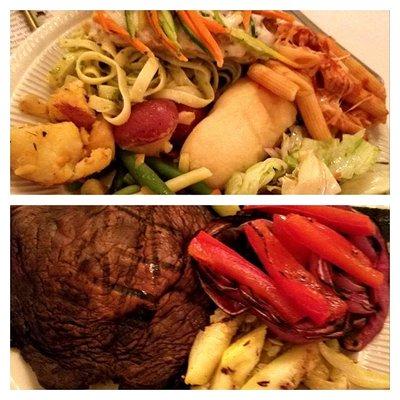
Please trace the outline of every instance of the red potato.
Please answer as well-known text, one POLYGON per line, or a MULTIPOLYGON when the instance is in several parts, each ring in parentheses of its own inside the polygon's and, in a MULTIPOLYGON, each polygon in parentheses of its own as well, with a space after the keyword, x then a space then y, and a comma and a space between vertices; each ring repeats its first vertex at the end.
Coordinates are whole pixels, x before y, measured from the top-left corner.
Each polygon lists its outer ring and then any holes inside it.
POLYGON ((157 155, 162 151, 171 150, 169 140, 178 123, 178 109, 173 101, 165 99, 155 99, 132 105, 131 114, 128 120, 125 124, 119 126, 115 126, 113 132, 116 143, 122 148, 128 150, 149 155, 157 155))
POLYGON ((179 114, 179 119, 186 119, 191 123, 180 123, 178 120, 178 124, 172 136, 171 142, 176 146, 181 147, 186 139, 193 129, 200 121, 206 117, 208 113, 206 108, 202 108, 198 109, 188 106, 181 104, 177 104, 179 114), (190 117, 190 113, 194 113, 193 117, 190 117), (183 118, 180 117, 183 116, 183 118))

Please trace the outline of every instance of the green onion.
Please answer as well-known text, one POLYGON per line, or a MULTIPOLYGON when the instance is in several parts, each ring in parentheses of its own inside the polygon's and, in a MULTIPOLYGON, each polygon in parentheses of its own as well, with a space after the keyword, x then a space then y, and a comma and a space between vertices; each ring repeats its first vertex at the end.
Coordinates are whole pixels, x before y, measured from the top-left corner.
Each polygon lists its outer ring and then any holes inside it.
POLYGON ((135 180, 142 186, 148 187, 151 191, 160 194, 174 194, 166 185, 161 179, 146 163, 136 164, 136 156, 135 154, 125 150, 120 151, 120 157, 123 163, 135 180))
MULTIPOLYGON (((158 173, 165 178, 170 179, 175 178, 178 176, 182 175, 182 173, 179 169, 172 165, 161 160, 161 159, 154 157, 149 157, 145 160, 151 168, 152 168, 158 173)), ((212 190, 208 185, 203 182, 200 182, 193 185, 189 186, 189 189, 193 192, 197 194, 207 194, 205 195, 211 194, 212 190)))
POLYGON ((129 195, 134 194, 140 191, 140 186, 136 185, 129 185, 119 190, 114 193, 116 195, 129 195))

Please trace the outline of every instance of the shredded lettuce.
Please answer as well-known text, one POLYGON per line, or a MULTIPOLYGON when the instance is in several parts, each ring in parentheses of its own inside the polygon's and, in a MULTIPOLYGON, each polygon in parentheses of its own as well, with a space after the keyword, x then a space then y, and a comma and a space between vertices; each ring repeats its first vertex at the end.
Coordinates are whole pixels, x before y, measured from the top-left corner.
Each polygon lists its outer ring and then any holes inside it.
POLYGON ((379 153, 379 149, 364 139, 365 131, 363 130, 353 135, 344 134, 341 139, 334 139, 327 141, 319 141, 304 137, 302 127, 291 127, 291 133, 283 135, 283 139, 280 148, 266 150, 272 157, 251 167, 245 173, 237 172, 231 177, 226 186, 226 194, 256 194, 261 190, 265 192, 280 192, 284 194, 334 194, 341 193, 350 194, 365 193, 372 194, 387 193, 389 189, 389 174, 387 166, 381 167, 376 164, 379 153))
POLYGON ((385 194, 389 192, 389 168, 387 164, 375 164, 371 170, 344 182, 341 186, 342 190, 341 194, 385 194))
POLYGON ((283 160, 276 158, 270 158, 266 160, 255 164, 246 170, 246 172, 237 172, 232 175, 225 187, 225 194, 257 194, 259 190, 275 179, 279 178, 286 172, 287 166, 283 160))
POLYGON ((333 139, 329 141, 319 141, 307 138, 302 139, 300 134, 293 134, 288 138, 284 138, 282 145, 282 154, 285 161, 290 166, 296 168, 302 153, 312 151, 322 161, 326 164, 337 181, 344 181, 365 173, 376 163, 379 153, 379 149, 365 140, 364 137, 365 131, 361 131, 353 135, 344 134, 342 140, 338 139, 333 139))
POLYGON ((341 189, 338 183, 325 163, 320 160, 314 153, 312 150, 307 152, 302 152, 299 163, 292 176, 285 176, 281 178, 282 185, 281 192, 283 194, 335 194, 340 193, 341 189))

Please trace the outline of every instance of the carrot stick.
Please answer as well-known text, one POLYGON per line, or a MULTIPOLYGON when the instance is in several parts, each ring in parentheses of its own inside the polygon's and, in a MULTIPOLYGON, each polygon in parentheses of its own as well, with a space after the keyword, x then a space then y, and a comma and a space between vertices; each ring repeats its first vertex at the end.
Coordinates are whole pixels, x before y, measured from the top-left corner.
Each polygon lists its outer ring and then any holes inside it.
POLYGON ((281 19, 289 22, 293 22, 295 21, 295 17, 283 11, 277 10, 254 10, 253 12, 257 14, 262 15, 269 18, 277 19, 281 19))
POLYGON ((158 14, 158 10, 153 10, 151 11, 147 11, 147 14, 150 24, 155 32, 159 37, 165 46, 169 49, 171 53, 181 61, 189 61, 182 53, 176 44, 171 40, 167 36, 162 29, 160 25, 158 14))
POLYGON ((243 21, 243 25, 245 29, 245 31, 248 31, 250 27, 250 23, 252 11, 250 10, 246 10, 248 11, 242 11, 243 21))
POLYGON ((217 34, 221 34, 228 33, 228 32, 227 28, 226 28, 216 21, 202 16, 201 17, 207 29, 212 33, 217 34))
POLYGON ((199 35, 201 39, 208 49, 213 56, 216 62, 218 67, 222 67, 224 62, 223 54, 218 44, 205 25, 202 19, 202 16, 195 11, 191 11, 187 10, 189 11, 185 11, 188 17, 192 22, 192 24, 195 28, 195 32, 199 35))
MULTIPOLYGON (((197 33, 197 30, 193 23, 190 19, 186 13, 186 11, 179 11, 178 9, 177 13, 180 18, 185 25, 195 34, 197 33)), ((198 35, 199 34, 195 35, 198 36, 198 35)), ((197 38, 200 39, 200 37, 197 38)))
POLYGON ((98 23, 106 32, 114 34, 118 36, 127 43, 143 54, 147 55, 150 57, 154 56, 151 50, 142 42, 138 39, 130 36, 130 35, 123 27, 118 24, 103 11, 95 11, 92 17, 94 22, 98 23))

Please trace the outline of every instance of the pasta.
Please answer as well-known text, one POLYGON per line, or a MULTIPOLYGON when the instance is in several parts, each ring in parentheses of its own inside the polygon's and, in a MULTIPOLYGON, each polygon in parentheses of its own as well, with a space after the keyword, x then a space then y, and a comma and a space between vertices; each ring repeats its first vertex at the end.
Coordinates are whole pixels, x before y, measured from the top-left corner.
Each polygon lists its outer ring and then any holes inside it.
POLYGON ((260 64, 254 64, 249 67, 248 76, 253 80, 267 89, 278 96, 292 102, 294 101, 299 88, 295 83, 287 79, 282 75, 276 72, 264 65, 260 64))
POLYGON ((307 49, 302 47, 296 47, 298 48, 287 46, 282 44, 276 43, 273 47, 281 54, 298 65, 302 68, 311 68, 317 65, 321 62, 321 58, 319 54, 314 53, 307 49))
POLYGON ((306 127, 311 136, 315 139, 320 140, 327 140, 332 138, 332 136, 324 117, 320 107, 316 96, 314 91, 310 92, 306 92, 302 91, 296 97, 296 103, 299 109, 303 119, 306 127))
POLYGON ((365 111, 374 117, 383 122, 384 122, 388 113, 385 104, 383 100, 373 94, 362 88, 352 92, 344 97, 345 100, 351 104, 356 106, 360 109, 365 111))

